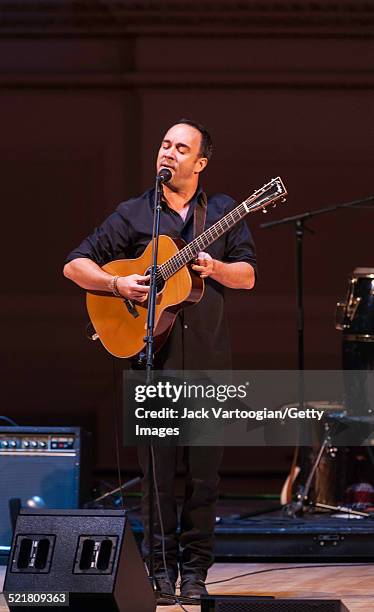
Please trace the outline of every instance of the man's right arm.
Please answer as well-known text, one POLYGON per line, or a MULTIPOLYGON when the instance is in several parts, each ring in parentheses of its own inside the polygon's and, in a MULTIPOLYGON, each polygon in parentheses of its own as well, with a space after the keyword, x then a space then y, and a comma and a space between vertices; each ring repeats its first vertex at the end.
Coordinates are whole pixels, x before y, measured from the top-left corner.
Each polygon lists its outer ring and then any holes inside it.
POLYGON ((81 287, 87 290, 94 290, 98 291, 111 292, 110 284, 113 276, 109 274, 101 269, 100 266, 90 259, 81 257, 74 259, 66 264, 63 270, 64 276, 71 280, 81 287))
MULTIPOLYGON (((112 293, 113 287, 113 276, 101 269, 99 265, 89 258, 79 257, 68 262, 64 267, 63 272, 66 277, 71 280, 84 289, 94 291, 100 291, 112 293)), ((142 302, 146 300, 149 291, 149 287, 142 284, 149 280, 149 276, 143 276, 136 274, 118 278, 117 283, 117 289, 124 297, 142 302)))

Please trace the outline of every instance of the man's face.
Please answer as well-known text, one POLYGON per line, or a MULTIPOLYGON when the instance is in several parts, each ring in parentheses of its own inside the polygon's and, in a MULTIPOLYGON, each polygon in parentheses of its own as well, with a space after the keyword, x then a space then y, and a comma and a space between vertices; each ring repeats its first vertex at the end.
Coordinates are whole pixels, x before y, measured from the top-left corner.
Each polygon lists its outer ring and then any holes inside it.
POLYGON ((201 135, 199 131, 193 127, 185 124, 176 124, 170 128, 164 137, 159 150, 157 160, 157 172, 164 167, 170 168, 172 174, 172 178, 168 184, 172 187, 178 188, 187 187, 197 183, 199 173, 204 169, 207 163, 207 159, 200 156, 201 139, 201 135))

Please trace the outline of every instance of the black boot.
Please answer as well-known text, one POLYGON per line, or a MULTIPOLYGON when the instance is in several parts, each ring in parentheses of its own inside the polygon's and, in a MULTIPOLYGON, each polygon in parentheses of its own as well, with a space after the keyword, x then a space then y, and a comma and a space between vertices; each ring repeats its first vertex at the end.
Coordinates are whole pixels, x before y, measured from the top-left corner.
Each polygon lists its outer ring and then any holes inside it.
POLYGON ((175 595, 176 577, 175 573, 172 568, 168 569, 168 574, 165 573, 165 571, 160 570, 155 573, 155 577, 157 584, 157 605, 173 605, 175 602, 175 595))
MULTIPOLYGON (((200 605, 200 599, 202 595, 207 595, 208 592, 205 586, 205 582, 207 571, 198 569, 200 570, 193 571, 189 568, 188 572, 182 572, 181 577, 180 593, 182 597, 196 599, 196 605, 200 605)), ((192 602, 189 602, 191 606, 192 602)))

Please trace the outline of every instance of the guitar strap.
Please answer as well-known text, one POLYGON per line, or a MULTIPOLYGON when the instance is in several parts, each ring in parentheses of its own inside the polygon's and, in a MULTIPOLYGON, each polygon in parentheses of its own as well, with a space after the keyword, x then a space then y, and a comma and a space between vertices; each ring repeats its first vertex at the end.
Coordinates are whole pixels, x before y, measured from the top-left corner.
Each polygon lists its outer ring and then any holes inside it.
POLYGON ((194 210, 194 224, 193 239, 200 235, 204 230, 206 220, 207 208, 207 195, 202 191, 198 198, 198 200, 194 210))

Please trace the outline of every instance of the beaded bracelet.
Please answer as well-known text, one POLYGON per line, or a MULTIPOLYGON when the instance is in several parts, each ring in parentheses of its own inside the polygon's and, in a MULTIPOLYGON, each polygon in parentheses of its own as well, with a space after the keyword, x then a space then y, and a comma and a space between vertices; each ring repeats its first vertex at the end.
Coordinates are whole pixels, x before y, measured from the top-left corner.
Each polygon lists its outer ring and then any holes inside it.
POLYGON ((117 276, 113 276, 110 282, 110 288, 113 294, 117 297, 122 297, 121 294, 118 289, 117 285, 118 279, 121 277, 117 276))

